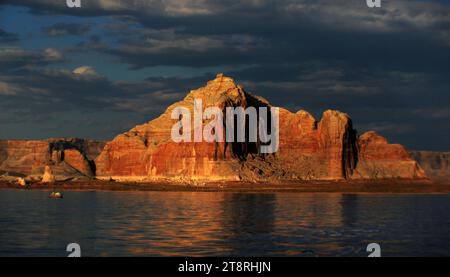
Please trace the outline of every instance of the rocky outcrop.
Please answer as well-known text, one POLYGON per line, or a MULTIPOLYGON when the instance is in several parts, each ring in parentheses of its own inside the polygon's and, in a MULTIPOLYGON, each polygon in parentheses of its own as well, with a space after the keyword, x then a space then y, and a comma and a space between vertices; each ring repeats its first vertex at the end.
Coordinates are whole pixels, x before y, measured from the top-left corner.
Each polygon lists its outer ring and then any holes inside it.
POLYGON ((17 181, 16 179, 18 185, 22 187, 23 187, 27 186, 27 182, 25 178, 23 178, 19 177, 18 179, 17 177, 17 181))
MULTIPOLYGON (((402 178, 410 179, 427 177, 423 171, 402 146, 388 144, 386 140, 373 132, 367 133, 358 138, 348 114, 330 110, 325 112, 320 121, 316 121, 313 116, 305 111, 293 113, 281 108, 279 112, 279 151, 273 154, 261 154, 259 150, 260 142, 229 143, 185 142, 175 143, 171 138, 171 128, 179 120, 170 118, 172 111, 177 107, 185 107, 194 113, 194 99, 203 99, 203 108, 216 106, 223 110, 227 107, 271 107, 267 100, 247 93, 241 86, 236 85, 232 79, 219 74, 204 87, 190 92, 183 100, 170 106, 159 118, 134 128, 110 141, 96 160, 97 176, 101 178, 123 180, 152 180, 163 179, 187 181, 197 180, 212 181, 242 180, 247 181, 319 180, 402 178)), ((209 124, 209 120, 202 120, 202 129, 209 124)))
POLYGON ((104 142, 78 139, 50 139, 41 141, 7 140, 0 141, 0 170, 12 174, 21 174, 41 178, 44 172, 46 166, 50 166, 58 180, 76 177, 86 176, 91 177, 95 175, 95 165, 93 161, 98 155, 104 145, 104 142))
POLYGON ((404 147, 398 144, 389 144, 385 138, 372 131, 364 134, 358 139, 358 162, 355 173, 351 178, 375 179, 396 178, 426 178, 426 174, 419 165, 410 155, 404 147))
POLYGON ((72 138, 51 138, 46 140, 49 144, 51 151, 58 150, 76 149, 81 153, 89 160, 94 160, 100 154, 104 147, 106 143, 105 141, 90 140, 86 139, 72 138))
POLYGON ((307 112, 302 110, 294 114, 282 108, 280 114, 280 148, 276 159, 279 167, 283 169, 286 173, 285 179, 318 180, 329 180, 344 179, 351 176, 356 165, 357 152, 355 146, 356 136, 356 132, 353 128, 351 119, 347 114, 336 111, 329 110, 324 113, 321 120, 317 122, 312 115, 307 112))
POLYGON ((53 172, 50 166, 45 166, 44 173, 42 179, 42 183, 54 183, 56 180, 55 175, 54 177, 53 172))
POLYGON ((13 173, 21 173, 27 175, 31 174, 35 168, 46 164, 50 159, 49 143, 42 141, 33 141, 11 140, 6 141, 0 141, 0 151, 1 155, 0 162, 0 170, 13 173))
POLYGON ((415 160, 419 163, 429 177, 436 180, 450 180, 450 152, 444 152, 422 151, 412 151, 410 153, 415 160))
MULTIPOLYGON (((426 178, 426 174, 402 145, 389 144, 387 140, 374 132, 368 132, 359 137, 348 114, 337 111, 329 110, 324 112, 320 120, 316 120, 311 114, 302 110, 294 113, 282 108, 266 122, 270 127, 277 118, 279 122, 279 148, 275 153, 263 154, 260 148, 268 145, 260 140, 249 141, 250 133, 246 133, 244 142, 208 142, 195 140, 197 131, 208 130, 211 135, 218 136, 217 126, 211 127, 212 118, 201 118, 196 121, 194 114, 198 112, 204 113, 206 108, 215 107, 224 114, 226 123, 226 111, 228 107, 255 108, 271 108, 270 103, 261 97, 248 93, 232 79, 219 74, 214 80, 208 82, 206 86, 192 91, 181 101, 173 104, 159 117, 120 135, 108 143, 79 139, 66 139, 56 138, 43 141, 0 141, 0 172, 6 177, 20 174, 42 178, 47 167, 56 181, 74 178, 96 177, 102 179, 124 181, 153 181, 162 180, 187 182, 236 181, 271 182, 301 180, 336 180, 397 178, 408 179, 417 179, 426 178), (190 141, 175 142, 171 135, 174 124, 183 119, 183 115, 172 120, 172 112, 181 106, 192 115, 192 128, 195 122, 199 122, 197 128, 189 135, 190 141), (195 105, 195 99, 202 101, 201 109, 195 105)), ((234 117, 231 121, 235 131, 241 123, 248 129, 249 125, 249 118, 239 120, 234 117)), ((428 155, 422 155, 420 160, 429 160, 428 155)), ((443 161, 438 167, 443 168, 443 161)), ((430 168, 437 167, 434 163, 430 168)))
MULTIPOLYGON (((175 143, 171 138, 171 130, 176 120, 171 119, 172 111, 178 107, 187 108, 194 116, 194 99, 202 99, 204 107, 217 107, 223 109, 229 106, 246 106, 246 98, 243 89, 235 85, 233 79, 222 76, 218 76, 215 80, 209 82, 207 86, 190 92, 184 100, 172 105, 158 118, 143 125, 138 126, 125 133, 120 135, 106 145, 103 151, 95 161, 97 169, 97 177, 112 178, 118 180, 170 179, 175 180, 240 180, 239 170, 241 166, 238 156, 240 150, 238 145, 230 145, 226 143, 188 142, 175 143)), ((205 127, 210 121, 203 120, 200 124, 205 127)))

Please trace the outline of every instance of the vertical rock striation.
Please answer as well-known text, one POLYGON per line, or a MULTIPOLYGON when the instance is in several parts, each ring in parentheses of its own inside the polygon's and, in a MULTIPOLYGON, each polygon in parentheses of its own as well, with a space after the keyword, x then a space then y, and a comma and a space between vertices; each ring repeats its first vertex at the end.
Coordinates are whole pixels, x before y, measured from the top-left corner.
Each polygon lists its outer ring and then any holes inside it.
POLYGON ((287 179, 318 180, 337 180, 347 178, 351 176, 356 165, 357 159, 357 153, 355 145, 356 141, 356 132, 353 128, 351 119, 347 114, 336 111, 329 110, 324 113, 321 120, 318 123, 308 112, 301 110, 295 114, 283 109, 280 113, 280 149, 278 157, 281 164, 285 168, 288 173, 287 179))

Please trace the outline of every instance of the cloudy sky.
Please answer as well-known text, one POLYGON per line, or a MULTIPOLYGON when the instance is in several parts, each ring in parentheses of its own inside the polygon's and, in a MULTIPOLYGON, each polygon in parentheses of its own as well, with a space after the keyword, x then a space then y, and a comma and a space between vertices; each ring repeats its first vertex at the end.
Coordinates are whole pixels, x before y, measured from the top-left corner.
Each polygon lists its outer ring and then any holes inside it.
POLYGON ((126 0, 82 0, 82 9, 69 9, 65 0, 0 0, 0 138, 36 139, 62 136, 110 139, 119 133, 153 118, 163 111, 168 104, 183 98, 186 92, 201 86, 220 72, 230 75, 250 92, 263 96, 274 104, 295 111, 302 109, 310 111, 318 120, 326 109, 337 109, 349 113, 359 131, 376 130, 392 142, 401 143, 412 149, 435 150, 450 150, 450 1, 398 0, 383 0, 380 9, 368 9, 365 0, 126 0))

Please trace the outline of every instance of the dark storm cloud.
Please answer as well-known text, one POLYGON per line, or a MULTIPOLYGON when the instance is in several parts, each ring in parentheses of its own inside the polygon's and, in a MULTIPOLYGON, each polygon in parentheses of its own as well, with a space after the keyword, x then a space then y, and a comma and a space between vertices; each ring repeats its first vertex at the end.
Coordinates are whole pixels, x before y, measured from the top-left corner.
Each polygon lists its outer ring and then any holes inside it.
POLYGON ((62 36, 69 35, 78 36, 83 35, 89 32, 91 28, 89 25, 72 23, 58 23, 53 25, 49 26, 43 28, 42 31, 49 36, 62 36))
POLYGON ((22 0, 13 2, 17 5, 28 5, 36 11, 81 15, 115 15, 119 18, 127 18, 126 24, 117 24, 114 35, 117 39, 117 45, 104 47, 102 52, 117 56, 119 61, 130 64, 131 68, 139 68, 158 65, 206 66, 265 63, 270 62, 275 65, 282 61, 327 60, 343 60, 354 63, 358 66, 388 66, 395 70, 420 66, 426 70, 448 70, 448 66, 442 65, 449 60, 450 10, 448 6, 430 2, 397 0, 384 3, 383 10, 368 9, 362 0, 339 1, 261 0, 233 1, 172 0, 166 1, 121 1, 117 0, 99 1, 86 1, 81 9, 64 8, 64 1, 49 0, 45 1, 22 0), (428 55, 422 55, 425 48, 428 55), (129 26, 134 21, 134 28, 129 26))
POLYGON ((148 38, 144 41, 137 41, 122 40, 119 47, 105 50, 104 52, 118 57, 121 62, 131 65, 132 68, 141 68, 159 65, 172 65, 197 67, 227 65, 240 65, 249 63, 256 53, 260 53, 260 49, 265 47, 259 39, 243 36, 185 36, 182 35, 170 37, 161 38, 148 38))
POLYGON ((168 1, 163 3, 159 1, 136 2, 104 1, 102 5, 86 6, 85 11, 95 11, 100 14, 113 12, 123 16, 117 16, 115 25, 111 24, 105 30, 117 39, 117 43, 100 48, 96 46, 95 50, 116 56, 120 62, 127 63, 133 68, 140 68, 158 65, 175 65, 201 67, 208 66, 246 64, 269 64, 276 67, 280 62, 291 61, 301 62, 318 60, 332 62, 338 61, 352 63, 357 66, 395 70, 406 70, 419 68, 423 70, 445 72, 449 71, 450 14, 448 6, 441 6, 437 4, 406 1, 393 1, 386 4, 381 12, 365 7, 364 1, 350 1, 343 3, 296 1, 182 1, 186 4, 175 4, 181 1, 168 1))
POLYGON ((15 34, 7 32, 0 28, 0 43, 7 43, 14 42, 18 41, 19 38, 17 34, 15 34))
MULTIPOLYGON (((389 137, 392 141, 404 143, 413 148, 443 149, 450 148, 448 130, 450 99, 450 50, 450 6, 437 1, 413 1, 399 0, 383 1, 382 9, 367 9, 364 0, 334 1, 328 0, 185 0, 121 1, 117 0, 83 1, 82 9, 68 9, 62 0, 17 0, 6 3, 30 7, 35 14, 58 14, 84 16, 110 16, 108 23, 98 27, 101 31, 87 38, 82 38, 66 54, 91 52, 114 57, 115 61, 136 69, 164 65, 190 68, 219 67, 229 68, 225 73, 234 77, 251 92, 262 95, 276 105, 285 106, 294 111, 302 108, 312 112, 319 119, 322 112, 328 108, 343 110, 351 115, 360 131, 374 129, 389 137), (427 144, 426 136, 433 136, 433 141, 427 144)), ((73 79, 70 72, 54 84, 44 84, 52 80, 41 71, 34 81, 45 85, 34 85, 23 79, 4 79, 0 86, 0 94, 11 99, 27 88, 50 92, 62 105, 93 111, 97 109, 126 111, 156 116, 167 104, 180 98, 189 90, 202 85, 215 74, 190 78, 150 78, 141 82, 111 81, 99 76, 88 81, 73 79), (68 91, 57 94, 65 85, 68 91)), ((16 59, 6 59, 0 54, 0 69, 25 68, 47 64, 42 58, 30 53, 18 54, 16 59)))
MULTIPOLYGON (((21 117, 28 116, 33 116, 37 113, 62 112, 71 110, 89 112, 113 110, 124 111, 146 114, 153 112, 161 112, 170 103, 182 98, 183 94, 173 89, 169 89, 169 82, 176 79, 168 78, 153 78, 138 82, 112 81, 100 75, 92 67, 80 67, 72 71, 57 69, 22 69, 0 76, 0 106, 4 110, 10 110, 11 112, 20 111, 21 117)), ((190 80, 179 80, 180 84, 188 84, 190 80)))
MULTIPOLYGON (((92 67, 80 67, 73 71, 57 69, 21 69, 0 76, 0 121, 2 125, 2 138, 43 138, 55 136, 75 136, 100 139, 111 139, 116 135, 159 115, 170 104, 184 97, 184 93, 171 89, 169 83, 176 79, 154 78, 139 82, 112 81, 98 74, 92 67), (29 126, 28 130, 24 130, 24 126, 29 126)), ((180 86, 190 83, 189 80, 179 80, 180 86)))
POLYGON ((355 67, 346 63, 336 64, 319 62, 305 63, 298 64, 291 63, 278 65, 272 68, 268 65, 261 65, 240 70, 227 72, 228 75, 235 76, 250 89, 269 95, 274 91, 283 91, 271 97, 280 100, 277 104, 290 103, 298 106, 302 103, 315 107, 323 106, 323 102, 330 102, 331 106, 343 106, 349 107, 358 106, 365 107, 371 104, 387 107, 395 107, 402 104, 410 104, 425 105, 426 101, 417 101, 417 97, 421 96, 429 101, 446 103, 450 82, 445 74, 437 74, 433 72, 415 71, 411 69, 407 71, 379 70, 370 70, 365 67, 355 67), (272 72, 278 72, 270 78, 266 78, 272 72), (385 101, 389 98, 393 101, 385 101), (394 101, 397 97, 399 101, 394 101))
POLYGON ((201 32, 202 34, 261 33, 273 32, 281 27, 293 30, 300 26, 295 24, 308 20, 313 21, 317 25, 336 30, 361 30, 373 32, 384 32, 399 31, 414 28, 436 28, 440 31, 448 31, 449 17, 449 6, 430 1, 415 1, 397 0, 384 3, 382 9, 368 9, 364 0, 335 1, 323 0, 314 1, 304 0, 186 0, 152 0, 144 1, 140 0, 130 1, 116 0, 84 1, 82 9, 70 9, 65 6, 65 1, 55 0, 15 0, 5 2, 14 5, 23 5, 31 8, 36 12, 42 12, 84 16, 101 15, 116 15, 133 17, 148 27, 159 28, 165 28, 173 26, 185 26, 188 32, 201 32))
POLYGON ((59 51, 52 48, 48 48, 41 51, 32 51, 26 50, 19 48, 0 48, 0 71, 2 74, 11 71, 27 67, 28 68, 39 66, 43 66, 51 64, 63 62, 64 58, 63 54, 59 51))

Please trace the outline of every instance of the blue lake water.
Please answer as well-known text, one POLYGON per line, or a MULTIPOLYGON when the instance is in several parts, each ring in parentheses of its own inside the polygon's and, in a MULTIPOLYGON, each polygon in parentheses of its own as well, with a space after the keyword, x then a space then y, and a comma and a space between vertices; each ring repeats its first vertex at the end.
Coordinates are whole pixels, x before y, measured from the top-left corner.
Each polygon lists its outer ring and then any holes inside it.
POLYGON ((80 244, 82 256, 362 256, 367 256, 366 248, 369 243, 380 243, 383 256, 450 256, 450 195, 362 195, 279 193, 264 194, 171 192, 80 192, 66 191, 62 200, 47 199, 48 191, 0 190, 0 256, 67 256, 66 246, 73 242, 80 244))

